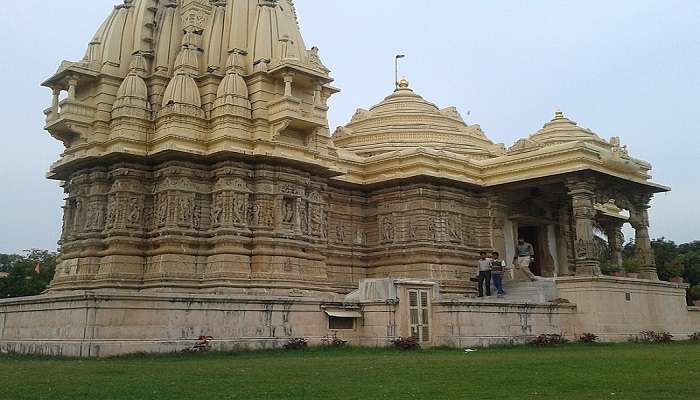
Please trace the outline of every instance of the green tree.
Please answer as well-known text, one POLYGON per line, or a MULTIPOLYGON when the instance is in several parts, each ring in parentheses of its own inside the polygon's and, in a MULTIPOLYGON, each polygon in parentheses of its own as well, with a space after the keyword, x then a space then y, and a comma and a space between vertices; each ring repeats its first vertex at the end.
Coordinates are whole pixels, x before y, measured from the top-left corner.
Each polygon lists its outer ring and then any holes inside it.
POLYGON ((657 272, 659 276, 659 279, 667 281, 672 277, 672 264, 674 260, 679 254, 679 247, 674 242, 663 238, 656 239, 652 241, 651 245, 655 255, 657 272))
POLYGON ((41 294, 48 286, 54 275, 56 266, 57 253, 51 252, 44 250, 33 249, 26 251, 24 255, 11 255, 12 262, 8 269, 9 274, 6 278, 0 279, 0 298, 31 296, 41 294))
POLYGON ((0 254, 0 272, 5 272, 9 273, 11 269, 13 264, 18 260, 21 259, 21 255, 11 254, 0 254))

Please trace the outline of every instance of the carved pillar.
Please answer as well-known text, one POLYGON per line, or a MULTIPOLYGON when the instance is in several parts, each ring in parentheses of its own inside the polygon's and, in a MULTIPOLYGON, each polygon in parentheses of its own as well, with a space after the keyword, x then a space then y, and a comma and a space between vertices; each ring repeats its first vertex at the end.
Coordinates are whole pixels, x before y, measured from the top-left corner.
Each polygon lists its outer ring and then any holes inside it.
POLYGON ((651 247, 651 240, 649 234, 649 221, 648 210, 650 207, 651 195, 646 194, 639 196, 633 200, 630 211, 630 222, 635 230, 635 255, 641 264, 639 278, 653 280, 658 280, 654 253, 651 247))
POLYGON ((73 77, 71 77, 68 82, 69 86, 68 93, 68 99, 72 101, 76 100, 76 90, 78 82, 77 78, 73 77))
POLYGON ((292 87, 294 76, 294 74, 290 73, 285 73, 283 77, 285 86, 284 87, 284 96, 287 97, 291 97, 292 95, 292 87))
POLYGON ((596 212, 594 207, 596 182, 594 178, 569 178, 567 181, 567 188, 572 201, 575 233, 574 237, 576 257, 575 256, 576 275, 588 276, 600 275, 600 267, 597 255, 595 241, 593 232, 594 220, 596 212))
POLYGON ((624 237, 622 231, 622 223, 614 222, 608 222, 604 227, 605 231, 608 238, 608 244, 611 252, 610 263, 621 268, 623 259, 622 254, 622 249, 624 242, 624 237))
POLYGON ((502 259, 507 259, 506 250, 506 242, 504 229, 508 215, 508 208, 507 199, 500 195, 495 194, 490 197, 491 210, 491 236, 492 246, 494 250, 500 253, 502 259))
POLYGON ((52 96, 51 111, 54 113, 58 114, 59 110, 59 100, 61 92, 61 90, 57 88, 54 88, 52 92, 52 96))

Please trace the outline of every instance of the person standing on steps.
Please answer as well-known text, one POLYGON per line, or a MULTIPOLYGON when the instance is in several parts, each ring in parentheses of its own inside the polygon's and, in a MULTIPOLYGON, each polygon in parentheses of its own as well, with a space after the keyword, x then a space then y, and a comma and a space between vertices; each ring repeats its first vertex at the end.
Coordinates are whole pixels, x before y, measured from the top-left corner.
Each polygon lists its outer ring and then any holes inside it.
POLYGON ((478 297, 480 298, 484 297, 484 285, 485 287, 486 296, 491 296, 491 264, 492 260, 487 257, 487 253, 484 251, 480 251, 480 258, 478 261, 478 297))
POLYGON ((503 275, 505 271, 506 266, 506 262, 500 259, 500 254, 494 251, 492 254, 491 269, 491 274, 493 282, 497 292, 497 297, 502 298, 505 294, 502 284, 503 275))
POLYGON ((516 247, 516 267, 524 269, 529 269, 532 262, 534 262, 535 253, 532 244, 526 242, 524 238, 519 238, 518 243, 516 247))

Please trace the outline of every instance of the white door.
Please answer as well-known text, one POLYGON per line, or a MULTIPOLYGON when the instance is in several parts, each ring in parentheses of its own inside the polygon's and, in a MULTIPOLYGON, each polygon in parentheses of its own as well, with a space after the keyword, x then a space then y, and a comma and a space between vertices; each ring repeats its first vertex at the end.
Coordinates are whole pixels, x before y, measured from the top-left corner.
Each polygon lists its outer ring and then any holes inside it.
POLYGON ((411 336, 416 337, 420 343, 430 342, 430 291, 425 290, 412 289, 408 291, 409 295, 409 320, 411 336))

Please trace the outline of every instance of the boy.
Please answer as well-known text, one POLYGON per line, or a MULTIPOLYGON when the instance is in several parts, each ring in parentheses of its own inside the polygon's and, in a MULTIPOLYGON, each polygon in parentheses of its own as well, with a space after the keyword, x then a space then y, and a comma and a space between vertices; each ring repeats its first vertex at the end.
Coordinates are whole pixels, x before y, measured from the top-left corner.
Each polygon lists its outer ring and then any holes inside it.
POLYGON ((502 297, 506 294, 503 290, 502 283, 503 275, 505 271, 506 263, 499 258, 499 253, 494 251, 492 254, 491 269, 492 280, 497 291, 497 297, 502 297))
POLYGON ((491 264, 492 260, 486 256, 488 254, 484 251, 480 251, 480 258, 478 261, 478 297, 480 298, 484 297, 484 285, 486 289, 486 296, 491 296, 491 264))

